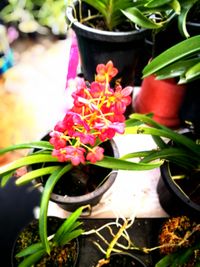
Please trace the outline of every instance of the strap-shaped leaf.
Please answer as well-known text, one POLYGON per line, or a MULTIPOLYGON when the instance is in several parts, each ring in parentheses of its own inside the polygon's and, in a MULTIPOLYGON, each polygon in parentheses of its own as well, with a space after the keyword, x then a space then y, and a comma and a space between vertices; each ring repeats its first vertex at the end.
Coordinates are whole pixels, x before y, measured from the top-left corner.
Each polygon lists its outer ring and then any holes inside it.
POLYGON ((147 18, 138 8, 132 7, 127 9, 124 11, 123 9, 122 12, 129 20, 142 27, 148 29, 157 29, 163 26, 163 22, 154 22, 150 19, 147 18))
POLYGON ((40 177, 44 175, 51 174, 60 167, 59 166, 59 165, 55 166, 52 166, 46 167, 31 171, 28 172, 16 180, 16 185, 22 185, 27 183, 31 181, 36 178, 40 177))
POLYGON ((21 149, 33 149, 31 148, 40 149, 44 149, 53 150, 53 146, 47 141, 37 141, 39 142, 35 142, 20 144, 14 145, 6 147, 7 148, 0 149, 0 155, 1 155, 8 152, 21 149))
POLYGON ((199 57, 199 62, 189 69, 185 74, 186 80, 190 80, 194 78, 195 77, 200 75, 200 59, 199 57))
POLYGON ((183 36, 187 38, 190 37, 190 36, 187 30, 186 23, 187 13, 188 15, 189 9, 186 7, 182 6, 181 14, 179 15, 178 20, 178 25, 179 31, 181 34, 183 36))
POLYGON ((13 171, 12 171, 10 172, 9 172, 4 175, 3 176, 1 180, 1 187, 4 187, 13 176, 13 171))
POLYGON ((10 163, 0 168, 0 175, 17 169, 21 167, 29 165, 38 163, 51 162, 58 162, 58 159, 50 154, 35 154, 31 155, 25 156, 10 163))
POLYGON ((172 2, 172 0, 151 0, 147 2, 146 2, 145 6, 151 8, 156 8, 166 4, 170 4, 168 3, 172 2))
POLYGON ((191 155, 180 149, 173 148, 169 147, 168 147, 161 150, 156 150, 144 151, 132 153, 127 154, 122 157, 122 159, 141 158, 140 163, 148 163, 158 159, 160 160, 164 159, 167 160, 171 160, 178 165, 183 166, 188 169, 194 168, 198 168, 198 161, 196 157, 191 155))
POLYGON ((198 0, 182 0, 181 3, 181 13, 178 17, 178 27, 180 32, 183 36, 187 38, 190 37, 189 32, 188 34, 186 22, 187 20, 187 16, 190 10, 198 0))
MULTIPOLYGON (((188 262, 190 258, 193 254, 194 252, 196 247, 193 245, 194 247, 182 248, 176 252, 169 254, 165 256, 160 260, 156 263, 155 267, 173 267, 182 266, 188 263, 188 262)), ((198 266, 198 264, 194 266, 198 266)))
POLYGON ((163 164, 163 161, 159 161, 152 163, 140 163, 132 162, 124 160, 114 158, 106 156, 104 156, 103 160, 99 161, 98 161, 93 165, 95 165, 107 168, 122 170, 132 170, 139 171, 150 170, 159 167, 163 164))
POLYGON ((59 244, 62 246, 68 243, 72 240, 80 236, 84 231, 83 229, 79 229, 75 230, 69 233, 64 233, 61 240, 59 244))
MULTIPOLYGON (((161 80, 163 79, 177 77, 183 75, 196 64, 200 61, 200 59, 198 58, 191 58, 193 59, 183 60, 179 61, 172 64, 171 64, 163 69, 162 69, 156 73, 156 79, 161 80)), ((196 72, 195 75, 197 74, 196 72)))
POLYGON ((33 244, 26 248, 22 250, 18 253, 15 256, 19 258, 22 257, 28 256, 29 255, 34 254, 39 251, 41 251, 43 247, 41 242, 39 242, 34 244, 33 244))
POLYGON ((169 5, 170 5, 175 12, 175 13, 179 15, 181 11, 181 7, 182 8, 178 0, 173 0, 171 1, 170 1, 169 5))
POLYGON ((41 249, 41 250, 35 253, 34 254, 27 257, 17 266, 20 267, 24 267, 31 266, 37 262, 42 258, 42 256, 46 254, 45 250, 43 249, 41 249))
POLYGON ((174 159, 172 158, 179 159, 180 157, 182 164, 183 162, 186 164, 191 167, 196 167, 193 165, 198 163, 198 160, 196 156, 197 155, 192 155, 184 150, 180 148, 170 147, 168 147, 161 150, 154 150, 149 153, 149 155, 146 155, 142 161, 143 162, 147 163, 157 159, 174 159))
POLYGON ((140 152, 136 152, 128 153, 122 156, 120 159, 124 160, 125 159, 141 158, 145 157, 149 155, 149 151, 138 151, 140 152))
MULTIPOLYGON (((133 126, 137 126, 137 122, 145 124, 150 125, 158 129, 163 129, 167 132, 171 132, 171 129, 167 128, 166 126, 162 125, 154 120, 152 119, 152 115, 154 114, 146 114, 148 115, 144 114, 134 113, 130 115, 130 121, 132 118, 133 122, 133 126)), ((129 123, 129 127, 131 127, 131 120, 129 123)))
POLYGON ((174 254, 170 254, 165 256, 160 260, 160 261, 156 263, 155 267, 167 267, 171 266, 171 265, 176 257, 176 255, 174 254))
POLYGON ((172 131, 173 132, 169 132, 162 129, 158 129, 150 127, 142 126, 138 126, 140 127, 131 127, 127 128, 127 132, 125 133, 139 134, 143 134, 159 136, 168 138, 185 147, 187 147, 187 149, 193 152, 195 156, 200 156, 200 146, 197 145, 194 141, 189 138, 188 138, 185 136, 172 131))
POLYGON ((165 137, 175 141, 175 142, 180 144, 192 151, 193 151, 193 153, 199 156, 200 154, 200 145, 198 145, 192 140, 186 136, 182 135, 181 134, 176 132, 171 129, 164 126, 156 122, 148 116, 141 114, 133 113, 130 117, 134 119, 134 121, 137 120, 141 121, 145 124, 153 126, 154 127, 139 126, 127 127, 126 129, 126 133, 129 134, 144 134, 153 135, 161 137, 165 137))
POLYGON ((51 174, 46 183, 44 189, 42 196, 40 207, 39 224, 39 232, 41 241, 44 247, 46 252, 49 254, 50 252, 50 247, 49 242, 47 238, 47 215, 49 199, 55 185, 62 176, 72 168, 72 166, 73 165, 69 164, 67 166, 61 167, 57 169, 51 174))
MULTIPOLYGON (((129 116, 129 120, 128 118, 125 122, 125 128, 129 127, 138 126, 144 123, 137 118, 133 118, 132 116, 129 116)), ((150 114, 145 114, 145 117, 149 117, 151 118, 153 117, 153 113, 148 113, 150 114)), ((142 114, 136 114, 140 116, 142 114)))
MULTIPOLYGON (((62 236, 65 235, 70 232, 70 230, 74 229, 74 226, 81 214, 86 207, 87 206, 83 206, 81 207, 80 207, 70 215, 60 227, 56 233, 53 240, 55 243, 60 244, 61 240, 62 240, 62 236)), ((76 226, 78 226, 77 224, 76 226)))
POLYGON ((165 67, 177 61, 185 58, 191 55, 198 54, 200 51, 200 35, 197 35, 181 42, 168 49, 159 55, 150 62, 143 70, 143 77, 145 77, 155 73, 165 67))
POLYGON ((167 146, 167 145, 163 140, 161 137, 157 136, 152 136, 153 139, 157 146, 161 149, 168 147, 167 146))
POLYGON ((184 266, 185 262, 186 264, 192 256, 194 252, 193 248, 187 248, 189 249, 185 249, 184 252, 185 253, 179 253, 179 255, 175 258, 173 263, 172 266, 173 267, 180 266, 184 266))

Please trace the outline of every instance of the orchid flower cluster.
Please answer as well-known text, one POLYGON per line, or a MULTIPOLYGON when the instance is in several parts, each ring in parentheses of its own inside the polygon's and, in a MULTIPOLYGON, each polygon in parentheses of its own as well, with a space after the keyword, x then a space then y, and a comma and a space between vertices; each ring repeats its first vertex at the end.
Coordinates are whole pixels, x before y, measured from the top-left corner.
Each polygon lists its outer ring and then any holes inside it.
POLYGON ((125 129, 125 116, 123 115, 127 107, 131 102, 131 97, 132 87, 128 86, 123 89, 118 81, 112 89, 109 82, 117 75, 118 71, 113 65, 113 61, 109 61, 106 65, 100 64, 97 66, 95 80, 90 84, 83 79, 84 78, 77 77, 68 83, 73 87, 72 99, 73 97, 73 106, 67 111, 63 120, 58 122, 50 134, 50 142, 54 148, 52 154, 53 156, 57 157, 60 162, 71 162, 75 167, 81 163, 84 164, 88 161, 94 163, 103 159, 104 155, 104 149, 100 146, 100 143, 113 138, 116 133, 123 134, 125 129))

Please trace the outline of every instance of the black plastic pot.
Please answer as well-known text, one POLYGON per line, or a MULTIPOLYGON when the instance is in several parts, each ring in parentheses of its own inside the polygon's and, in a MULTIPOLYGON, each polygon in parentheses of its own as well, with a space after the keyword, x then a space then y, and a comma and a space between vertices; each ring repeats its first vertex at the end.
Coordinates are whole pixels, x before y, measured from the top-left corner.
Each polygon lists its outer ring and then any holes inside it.
POLYGON ((146 267, 147 265, 137 257, 131 254, 121 253, 114 253, 116 254, 112 254, 110 258, 110 262, 109 263, 104 265, 104 266, 109 267, 146 267))
MULTIPOLYGON (((66 13, 67 19, 75 33, 77 38, 79 50, 81 61, 81 69, 85 79, 89 80, 90 82, 94 80, 94 77, 96 73, 96 66, 101 63, 105 64, 110 60, 112 60, 116 68, 120 71, 115 79, 122 78, 121 82, 123 86, 128 85, 133 85, 134 81, 135 73, 140 56, 144 47, 144 40, 147 30, 143 29, 124 32, 116 32, 99 30, 84 25, 76 20, 73 15, 73 8, 68 6, 66 13)), ((79 1, 75 1, 77 6, 79 1)))
MULTIPOLYGON (((39 242, 38 224, 38 220, 34 219, 21 230, 18 235, 13 245, 12 251, 11 264, 12 267, 17 267, 20 263, 16 260, 15 255, 21 250, 20 245, 22 241, 24 245, 28 245, 39 242)), ((67 250, 67 252, 71 245, 73 248, 70 255, 68 255, 67 260, 68 261, 61 266, 66 267, 75 267, 77 263, 79 252, 79 244, 78 239, 75 239, 65 246, 65 250, 67 250)), ((63 219, 56 217, 52 216, 48 217, 48 235, 51 235, 55 233, 60 225, 63 223, 64 219, 63 219)), ((54 258, 50 261, 49 259, 45 264, 46 267, 59 266, 60 266, 58 262, 55 261, 55 254, 53 254, 54 258)), ((45 266, 43 262, 41 266, 45 266)), ((39 261, 37 264, 41 263, 39 261)), ((41 265, 36 265, 39 266, 41 265)))
MULTIPOLYGON (((161 175, 157 187, 157 191, 159 198, 160 203, 163 208, 169 215, 173 216, 186 215, 199 221, 200 219, 200 205, 192 201, 177 185, 173 180, 171 177, 170 167, 170 163, 166 162, 160 167, 161 175)), ((196 179, 198 178, 200 177, 196 177, 196 179)))
POLYGON ((185 39, 180 33, 178 28, 178 24, 177 17, 175 17, 166 27, 166 28, 161 29, 157 34, 156 32, 154 39, 155 37, 153 51, 152 56, 154 57, 158 56, 158 55, 174 45, 184 40, 185 39))
MULTIPOLYGON (((73 180, 73 177, 69 177, 71 171, 64 176, 60 180, 57 184, 62 188, 70 189, 66 193, 62 194, 56 193, 55 189, 51 195, 51 200, 56 203, 62 208, 68 211, 75 211, 78 207, 89 204, 91 207, 97 205, 100 200, 105 192, 111 187, 115 180, 117 175, 117 171, 106 168, 98 167, 99 166, 88 165, 87 167, 92 169, 93 177, 88 177, 91 181, 96 179, 98 176, 97 184, 98 182, 96 189, 92 191, 82 195, 76 195, 75 196, 73 192, 76 186, 80 187, 82 182, 80 178, 77 181, 70 183, 70 180, 73 180), (99 182, 102 183, 100 186, 98 186, 99 182), (69 193, 70 190, 70 195, 69 193)), ((113 140, 107 141, 103 143, 104 153, 110 156, 119 157, 119 153, 115 142, 113 140)), ((76 170, 76 167, 73 168, 72 171, 76 170)), ((89 172, 90 174, 90 169, 89 172)), ((81 172, 80 175, 81 177, 81 172)))

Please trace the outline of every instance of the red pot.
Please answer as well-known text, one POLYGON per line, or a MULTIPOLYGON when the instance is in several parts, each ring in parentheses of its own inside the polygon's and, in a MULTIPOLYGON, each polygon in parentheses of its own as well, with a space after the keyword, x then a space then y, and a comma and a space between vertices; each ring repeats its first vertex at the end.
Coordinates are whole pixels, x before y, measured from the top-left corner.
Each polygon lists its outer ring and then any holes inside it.
POLYGON ((145 78, 144 79, 141 85, 141 89, 138 94, 134 102, 134 111, 138 113, 152 113, 154 114, 153 118, 158 122, 168 127, 173 128, 178 128, 180 125, 179 111, 183 101, 185 95, 186 89, 186 85, 177 85, 176 80, 174 79, 156 80, 154 74, 145 78))

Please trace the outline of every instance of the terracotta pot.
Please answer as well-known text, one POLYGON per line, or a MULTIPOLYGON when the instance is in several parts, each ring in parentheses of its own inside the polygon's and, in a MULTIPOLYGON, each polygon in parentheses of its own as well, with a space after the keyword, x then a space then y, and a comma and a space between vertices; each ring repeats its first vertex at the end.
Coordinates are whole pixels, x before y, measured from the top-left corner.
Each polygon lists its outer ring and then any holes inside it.
POLYGON ((183 102, 186 90, 186 85, 177 85, 175 79, 155 80, 155 76, 151 75, 143 79, 141 89, 135 99, 133 104, 135 112, 140 113, 152 113, 154 114, 153 118, 158 122, 168 127, 173 128, 178 128, 180 125, 179 111, 183 102))

